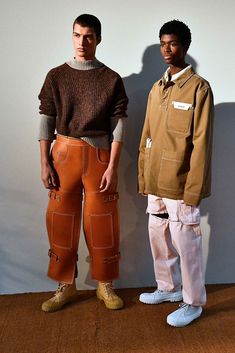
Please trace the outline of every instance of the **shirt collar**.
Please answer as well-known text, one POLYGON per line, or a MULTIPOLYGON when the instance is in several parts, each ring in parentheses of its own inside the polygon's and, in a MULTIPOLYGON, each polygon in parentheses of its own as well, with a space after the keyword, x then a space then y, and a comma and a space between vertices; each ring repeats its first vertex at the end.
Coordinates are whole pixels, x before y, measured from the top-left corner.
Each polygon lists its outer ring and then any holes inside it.
MULTIPOLYGON (((176 74, 174 75, 172 75, 172 77, 171 81, 178 85, 180 87, 182 87, 190 77, 194 75, 195 73, 191 65, 188 65, 187 67, 176 74)), ((158 84, 161 85, 163 84, 164 86, 169 80, 170 82, 168 72, 169 74, 169 67, 163 75, 162 79, 159 80, 158 84)))
POLYGON ((70 67, 79 70, 89 70, 98 68, 103 66, 104 64, 99 61, 95 58, 94 60, 80 61, 79 61, 74 58, 74 59, 71 60, 66 62, 70 67))
MULTIPOLYGON (((173 75, 172 74, 171 81, 174 81, 187 71, 189 69, 193 66, 192 65, 188 65, 188 66, 177 73, 173 75)), ((164 75, 166 82, 170 81, 169 73, 170 71, 170 67, 168 67, 165 73, 164 74, 164 75)))

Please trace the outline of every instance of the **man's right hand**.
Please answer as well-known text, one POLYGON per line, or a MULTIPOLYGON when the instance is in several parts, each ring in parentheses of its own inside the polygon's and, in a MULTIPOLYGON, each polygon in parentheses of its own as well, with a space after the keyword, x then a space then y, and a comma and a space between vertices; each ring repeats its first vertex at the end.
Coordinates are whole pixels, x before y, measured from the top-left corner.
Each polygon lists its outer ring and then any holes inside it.
POLYGON ((40 140, 40 144, 41 162, 41 178, 45 188, 49 189, 58 188, 59 186, 59 180, 56 172, 51 162, 50 151, 52 141, 48 140, 40 140))
POLYGON ((58 188, 59 184, 57 175, 55 171, 49 162, 48 163, 42 164, 41 167, 41 178, 45 188, 50 189, 58 188))

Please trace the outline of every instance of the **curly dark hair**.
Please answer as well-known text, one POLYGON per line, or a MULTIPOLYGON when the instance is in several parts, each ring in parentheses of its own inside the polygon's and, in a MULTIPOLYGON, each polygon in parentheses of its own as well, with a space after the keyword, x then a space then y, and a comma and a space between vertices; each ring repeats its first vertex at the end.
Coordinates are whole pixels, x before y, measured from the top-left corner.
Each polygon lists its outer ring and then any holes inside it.
POLYGON ((166 22, 161 28, 159 32, 159 37, 161 40, 161 36, 165 34, 173 34, 177 36, 182 45, 186 46, 188 50, 191 42, 191 32, 189 28, 186 24, 181 21, 177 20, 171 20, 173 21, 166 22))
POLYGON ((83 27, 88 27, 93 28, 96 35, 96 38, 100 38, 101 36, 101 23, 97 17, 93 15, 89 14, 83 14, 79 16, 74 20, 73 27, 74 29, 75 24, 78 24, 82 26, 83 27))

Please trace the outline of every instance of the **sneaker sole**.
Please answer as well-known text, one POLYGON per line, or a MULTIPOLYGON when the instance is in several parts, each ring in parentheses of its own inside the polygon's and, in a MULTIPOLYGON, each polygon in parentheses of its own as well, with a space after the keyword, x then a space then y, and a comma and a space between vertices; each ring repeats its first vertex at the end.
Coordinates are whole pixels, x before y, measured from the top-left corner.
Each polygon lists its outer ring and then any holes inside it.
POLYGON ((149 305, 159 304, 165 302, 177 302, 182 301, 183 297, 182 299, 182 295, 174 298, 172 298, 167 299, 156 301, 146 301, 139 298, 139 301, 145 304, 151 304, 149 305))
POLYGON ((193 322, 193 321, 197 319, 201 316, 202 312, 200 313, 189 322, 188 323, 176 324, 168 321, 168 320, 167 318, 167 322, 170 326, 180 328, 184 327, 188 325, 193 322))
POLYGON ((67 304, 74 302, 78 298, 79 294, 80 293, 77 293, 75 294, 71 297, 66 300, 65 300, 58 305, 57 307, 51 308, 43 308, 43 303, 41 308, 43 312, 50 313, 55 312, 60 310, 67 304))

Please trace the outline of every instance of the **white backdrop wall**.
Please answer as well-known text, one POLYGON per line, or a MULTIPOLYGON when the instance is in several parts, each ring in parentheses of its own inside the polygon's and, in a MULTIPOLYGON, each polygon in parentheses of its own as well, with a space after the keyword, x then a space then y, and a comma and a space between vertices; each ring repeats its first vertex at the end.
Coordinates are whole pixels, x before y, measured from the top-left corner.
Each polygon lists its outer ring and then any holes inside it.
MULTIPOLYGON (((116 287, 133 287, 155 285, 147 231, 146 200, 136 194, 136 163, 139 138, 144 117, 147 94, 155 80, 159 78, 165 68, 159 53, 158 30, 163 23, 174 18, 180 19, 188 24, 192 32, 192 44, 189 51, 188 59, 202 76, 209 80, 214 92, 216 108, 214 144, 213 185, 213 196, 202 203, 202 221, 205 274, 207 283, 222 283, 235 282, 235 239, 234 208, 235 194, 234 189, 235 171, 234 162, 235 140, 234 136, 235 126, 235 75, 234 64, 235 60, 234 31, 232 25, 234 21, 235 4, 233 0, 220 1, 216 0, 188 0, 163 2, 158 0, 147 0, 138 4, 133 0, 125 1, 89 0, 87 7, 82 1, 40 0, 24 0, 1 2, 0 22, 1 50, 1 74, 0 89, 1 107, 0 156, 0 293, 11 293, 53 290, 56 284, 46 278, 48 245, 44 222, 47 194, 40 181, 39 146, 37 141, 38 125, 38 94, 46 74, 50 68, 57 66, 74 56, 71 41, 71 26, 75 17, 82 13, 92 13, 99 17, 103 26, 103 40, 97 51, 97 57, 122 75, 130 101, 127 134, 121 162, 119 182, 121 223, 121 277, 116 283, 116 287)), ((90 279, 86 248, 82 232, 79 253, 79 276, 77 281, 79 289, 94 288, 95 283, 90 279)))

